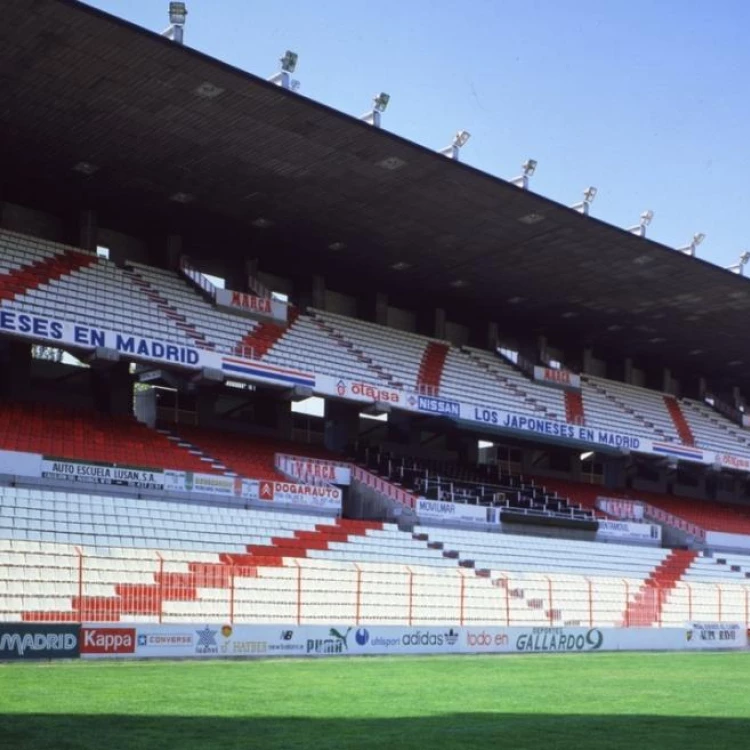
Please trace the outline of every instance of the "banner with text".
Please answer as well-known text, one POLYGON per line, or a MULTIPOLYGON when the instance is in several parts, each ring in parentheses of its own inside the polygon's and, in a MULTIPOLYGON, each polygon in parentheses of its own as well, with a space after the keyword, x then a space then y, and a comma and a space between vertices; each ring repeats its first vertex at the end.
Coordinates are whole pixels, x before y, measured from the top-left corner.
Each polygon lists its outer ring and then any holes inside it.
MULTIPOLYGON (((83 659, 113 658, 206 658, 307 656, 312 657, 359 655, 521 653, 592 653, 610 651, 661 651, 739 649, 747 647, 747 633, 740 624, 709 624, 693 623, 685 627, 651 628, 547 627, 514 627, 438 625, 429 626, 297 625, 251 625, 202 622, 191 624, 83 624, 80 634, 80 652, 83 659)), ((22 640, 16 636, 7 643, 16 648, 22 640)))
POLYGON ((623 541, 660 543, 662 535, 661 527, 655 524, 600 519, 596 536, 599 539, 615 539, 623 541))
POLYGON ((548 386, 570 390, 581 390, 581 380, 580 375, 564 369, 557 369, 539 366, 533 367, 533 374, 534 380, 548 386))
POLYGON ((325 483, 341 485, 349 485, 351 480, 351 466, 347 463, 278 453, 275 457, 275 464, 278 469, 288 476, 306 483, 314 484, 325 483))
POLYGON ((48 479, 131 487, 144 489, 161 490, 165 489, 165 477, 163 471, 139 467, 134 467, 100 463, 86 462, 44 456, 41 461, 41 477, 48 479))
POLYGON ((258 489, 259 495, 259 500, 279 504, 297 505, 316 508, 324 510, 340 510, 343 496, 341 489, 330 485, 314 485, 289 482, 267 481, 260 481, 258 489))
POLYGON ((480 523, 485 524, 499 524, 499 509, 497 508, 434 500, 421 497, 417 499, 415 511, 420 519, 430 519, 451 522, 480 523))
POLYGON ((288 318, 288 304, 270 297, 261 297, 226 289, 217 288, 215 292, 215 301, 217 306, 243 315, 265 317, 279 321, 286 322, 288 318))

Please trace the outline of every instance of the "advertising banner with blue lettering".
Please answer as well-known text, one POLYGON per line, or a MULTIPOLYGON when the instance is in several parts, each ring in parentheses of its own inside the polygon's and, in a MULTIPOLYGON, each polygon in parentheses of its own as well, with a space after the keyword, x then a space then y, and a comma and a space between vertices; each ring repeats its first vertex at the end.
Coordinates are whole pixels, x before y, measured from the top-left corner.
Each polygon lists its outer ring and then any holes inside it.
POLYGON ((504 411, 490 407, 461 404, 461 416, 463 420, 479 423, 492 427, 509 431, 528 433, 540 436, 573 440, 619 449, 650 452, 651 441, 642 437, 572 424, 527 415, 504 411))
MULTIPOLYGON (((80 633, 80 653, 82 658, 195 658, 364 656, 369 655, 489 653, 524 654, 592 653, 610 651, 660 651, 740 649, 747 647, 747 633, 741 624, 710 624, 692 623, 686 627, 646 628, 460 626, 456 625, 388 626, 343 624, 321 625, 266 624, 260 625, 200 622, 190 624, 83 624, 80 633)), ((40 653, 53 646, 70 646, 59 655, 79 655, 78 640, 25 639, 19 628, 28 627, 44 632, 56 626, 19 626, 7 626, 8 637, 0 642, 0 655, 3 647, 12 654, 35 648, 40 653)))
MULTIPOLYGON (((92 350, 99 348, 113 351, 128 361, 145 362, 195 370, 210 370, 231 379, 279 386, 308 388, 316 394, 370 404, 379 403, 414 412, 451 418, 479 424, 492 431, 516 433, 563 441, 575 441, 594 446, 663 456, 689 462, 709 464, 750 473, 750 456, 740 456, 672 443, 655 441, 646 437, 567 423, 525 414, 504 411, 490 406, 462 403, 453 400, 416 394, 387 385, 319 374, 268 364, 256 359, 233 356, 189 345, 134 335, 128 332, 108 330, 84 323, 77 323, 20 311, 11 306, 0 308, 0 334, 22 337, 47 345, 92 350)), ((565 385, 575 387, 575 378, 565 385)))

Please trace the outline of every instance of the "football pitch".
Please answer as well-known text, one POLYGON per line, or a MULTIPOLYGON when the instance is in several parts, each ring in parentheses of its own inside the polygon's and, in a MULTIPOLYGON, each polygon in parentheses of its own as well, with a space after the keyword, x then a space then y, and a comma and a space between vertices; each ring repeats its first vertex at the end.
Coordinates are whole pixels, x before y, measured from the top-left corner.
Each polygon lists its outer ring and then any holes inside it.
POLYGON ((91 750, 148 749, 212 750, 362 748, 367 750, 469 748, 608 750, 654 748, 664 750, 750 747, 750 653, 718 654, 630 654, 521 656, 387 657, 293 660, 184 662, 0 664, 0 746, 10 749, 91 750))

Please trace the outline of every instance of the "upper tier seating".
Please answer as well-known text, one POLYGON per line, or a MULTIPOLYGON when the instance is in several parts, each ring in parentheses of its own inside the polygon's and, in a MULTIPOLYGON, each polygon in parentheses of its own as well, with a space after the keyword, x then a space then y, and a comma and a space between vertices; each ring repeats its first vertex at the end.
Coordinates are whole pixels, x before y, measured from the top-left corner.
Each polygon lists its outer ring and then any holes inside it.
POLYGON ((94 462, 98 461, 138 467, 161 468, 209 473, 214 472, 211 463, 203 461, 186 450, 175 445, 165 437, 129 416, 114 416, 60 406, 41 404, 0 403, 0 449, 12 451, 38 453, 57 458, 64 458, 94 462))
POLYGON ((371 366, 324 330, 313 317, 306 315, 299 315, 295 322, 273 346, 263 358, 264 363, 339 377, 345 377, 366 382, 378 382, 381 377, 371 366))
POLYGON ((706 404, 688 399, 683 399, 681 403, 684 416, 696 437, 696 444, 700 447, 706 448, 741 456, 750 456, 750 433, 738 425, 733 423, 706 404))
MULTIPOLYGON (((238 347, 259 325, 250 319, 217 310, 177 274, 133 263, 125 271, 111 262, 62 245, 0 229, 0 292, 0 307, 90 324, 137 335, 234 354, 243 353, 238 347)), ((268 364, 418 391, 420 368, 430 338, 321 311, 312 311, 310 315, 300 315, 261 358, 268 364)), ((686 424, 680 423, 682 435, 661 393, 599 378, 582 376, 582 396, 585 425, 673 443, 696 441, 696 445, 750 457, 750 437, 704 406, 687 400, 680 403, 686 424)), ((439 395, 447 398, 553 420, 564 420, 567 415, 564 392, 532 381, 494 353, 465 347, 450 347, 441 372, 439 395)))
POLYGON ((387 328, 383 326, 319 310, 313 310, 314 316, 341 334, 359 350, 379 364, 391 378, 392 384, 397 387, 406 388, 413 391, 417 390, 421 359, 429 339, 419 335, 387 328))
POLYGON ((130 275, 145 282, 152 290, 163 298, 174 312, 180 315, 201 334, 208 339, 218 352, 238 354, 237 345, 244 337, 258 326, 257 321, 247 317, 225 313, 208 301, 183 278, 172 272, 136 263, 130 263, 130 275))
MULTIPOLYGON (((92 256, 92 263, 16 295, 15 300, 0 300, 2 307, 28 313, 88 324, 150 338, 156 338, 184 345, 195 346, 195 339, 177 325, 176 321, 161 314, 157 307, 129 280, 123 271, 109 261, 92 256)), ((52 254, 61 255, 70 249, 57 244, 0 229, 0 254, 6 265, 26 266, 39 259, 47 258, 52 254)))
MULTIPOLYGON (((657 439, 672 442, 681 442, 673 421, 665 405, 663 395, 658 392, 619 382, 586 376, 586 380, 594 389, 598 388, 603 389, 629 414, 635 415, 641 426, 645 426, 647 435, 655 436, 657 439)), ((587 388, 585 398, 590 392, 587 388)), ((634 431, 631 425, 630 432, 634 431)))

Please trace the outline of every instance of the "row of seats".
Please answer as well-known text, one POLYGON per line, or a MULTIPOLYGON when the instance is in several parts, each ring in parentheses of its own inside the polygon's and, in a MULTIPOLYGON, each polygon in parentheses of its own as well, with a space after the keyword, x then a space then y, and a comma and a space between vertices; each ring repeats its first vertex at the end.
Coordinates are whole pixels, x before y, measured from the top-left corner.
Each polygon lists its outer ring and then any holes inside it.
POLYGON ((2 402, 0 406, 0 449, 19 452, 40 453, 47 456, 93 462, 104 462, 136 467, 153 467, 156 462, 159 468, 208 473, 214 472, 211 463, 202 460, 185 449, 179 447, 162 435, 139 422, 133 416, 107 415, 98 412, 39 403, 2 402))
MULTIPOLYGON (((393 525, 344 521, 322 524, 318 517, 261 510, 246 510, 117 497, 4 487, 0 489, 0 619, 63 620, 86 619, 175 622, 233 616, 237 622, 312 622, 355 621, 386 624, 471 623, 530 625, 622 625, 650 579, 671 555, 669 551, 568 540, 492 534, 420 526, 409 534, 393 525)), ((738 572, 750 570, 750 558, 698 558, 675 588, 666 593, 658 613, 661 624, 690 618, 717 619, 719 603, 726 618, 735 615, 748 590, 738 572)))
MULTIPOLYGON (((95 321, 104 328, 125 329, 139 335, 236 354, 238 345, 258 326, 253 320, 220 311, 175 273, 133 263, 127 272, 108 260, 92 258, 90 263, 1 303, 3 307, 81 322, 95 321), (168 303, 169 312, 133 281, 133 272, 168 303)), ((269 364, 418 390, 420 365, 430 338, 314 309, 307 315, 300 315, 262 357, 269 364)), ((438 391, 442 397, 484 405, 561 421, 566 413, 564 392, 533 382, 494 353, 466 347, 450 347, 443 368, 438 391)), ((595 377, 584 377, 581 387, 585 425, 675 443, 681 442, 680 434, 661 393, 595 377)), ((750 457, 750 437, 725 418, 692 401, 682 400, 679 405, 698 445, 750 457)), ((0 229, 0 254, 5 258, 0 273, 13 274, 39 260, 66 253, 70 248, 0 229)))

